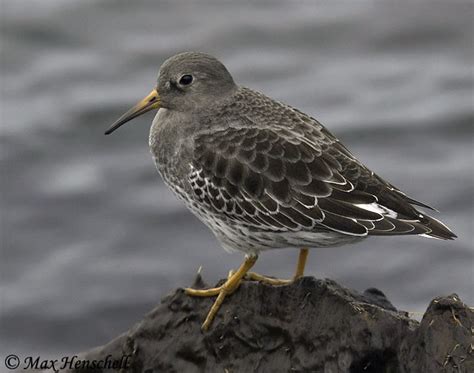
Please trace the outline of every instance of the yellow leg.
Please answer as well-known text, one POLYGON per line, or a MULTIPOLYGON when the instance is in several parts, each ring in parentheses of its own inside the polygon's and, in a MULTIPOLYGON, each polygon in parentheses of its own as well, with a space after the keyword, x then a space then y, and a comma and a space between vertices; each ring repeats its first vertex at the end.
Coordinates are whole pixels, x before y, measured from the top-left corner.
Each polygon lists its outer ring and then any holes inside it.
POLYGON ((247 272, 246 279, 257 281, 265 283, 272 285, 286 285, 291 283, 295 280, 303 276, 306 263, 309 252, 309 248, 301 248, 299 254, 298 260, 296 268, 295 273, 292 279, 281 279, 269 277, 253 272, 247 272))
POLYGON ((222 286, 204 290, 188 288, 184 289, 187 295, 205 297, 219 295, 212 306, 202 326, 202 330, 207 330, 215 317, 226 296, 234 292, 238 287, 242 279, 257 260, 258 256, 246 256, 244 261, 235 273, 230 272, 227 281, 222 286))
POLYGON ((300 251, 299 255, 296 269, 294 277, 295 280, 303 276, 306 263, 309 252, 309 248, 301 248, 300 251))

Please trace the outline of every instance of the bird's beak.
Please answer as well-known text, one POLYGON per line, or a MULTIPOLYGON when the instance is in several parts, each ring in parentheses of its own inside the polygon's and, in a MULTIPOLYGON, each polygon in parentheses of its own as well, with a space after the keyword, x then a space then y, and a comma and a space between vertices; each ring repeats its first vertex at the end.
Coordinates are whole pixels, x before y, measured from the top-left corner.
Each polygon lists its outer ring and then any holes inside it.
POLYGON ((160 97, 158 92, 156 88, 151 91, 151 93, 129 110, 121 116, 118 120, 114 122, 111 126, 105 133, 106 136, 111 133, 127 122, 151 110, 160 108, 160 97))

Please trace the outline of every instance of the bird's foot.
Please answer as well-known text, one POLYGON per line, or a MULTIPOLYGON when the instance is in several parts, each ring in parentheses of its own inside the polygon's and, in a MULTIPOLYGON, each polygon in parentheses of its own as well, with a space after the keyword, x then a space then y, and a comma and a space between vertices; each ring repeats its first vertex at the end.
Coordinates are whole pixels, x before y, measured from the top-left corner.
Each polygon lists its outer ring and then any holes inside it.
POLYGON ((246 256, 245 260, 241 265, 237 271, 230 271, 226 281, 222 286, 206 289, 201 289, 185 288, 185 293, 191 296, 204 297, 218 296, 211 308, 202 326, 202 330, 207 331, 223 302, 226 296, 232 294, 239 286, 242 280, 244 279, 257 281, 273 285, 287 285, 299 278, 303 276, 304 269, 308 252, 308 248, 302 248, 299 255, 298 262, 295 274, 292 279, 281 279, 264 276, 253 272, 249 272, 257 260, 257 255, 246 256))
MULTIPOLYGON (((185 288, 184 290, 187 295, 199 297, 209 297, 218 295, 223 289, 224 284, 222 286, 206 289, 201 289, 185 288)), ((230 270, 228 274, 227 280, 228 280, 233 276, 235 272, 234 270, 230 270)), ((238 285, 232 290, 234 291, 237 289, 238 285)))
POLYGON ((296 281, 296 277, 292 279, 283 279, 270 277, 253 272, 248 272, 245 277, 246 280, 251 280, 272 285, 286 285, 291 284, 295 279, 296 281))
POLYGON ((199 297, 208 297, 215 296, 219 294, 223 287, 224 286, 218 286, 220 287, 216 287, 207 289, 201 289, 185 288, 184 290, 187 295, 199 297))
POLYGON ((216 315, 224 300, 226 296, 231 294, 238 288, 240 284, 242 279, 229 279, 221 286, 213 288, 207 289, 199 289, 185 288, 185 293, 191 296, 203 297, 207 297, 218 296, 211 308, 201 328, 204 331, 208 330, 208 329, 216 315))
POLYGON ((221 286, 208 289, 199 289, 185 288, 185 293, 191 296, 205 297, 216 296, 217 294, 217 298, 211 308, 201 328, 203 331, 207 331, 222 304, 226 296, 232 294, 237 289, 248 270, 253 266, 257 259, 257 256, 248 256, 238 270, 234 272, 230 271, 226 282, 221 286))

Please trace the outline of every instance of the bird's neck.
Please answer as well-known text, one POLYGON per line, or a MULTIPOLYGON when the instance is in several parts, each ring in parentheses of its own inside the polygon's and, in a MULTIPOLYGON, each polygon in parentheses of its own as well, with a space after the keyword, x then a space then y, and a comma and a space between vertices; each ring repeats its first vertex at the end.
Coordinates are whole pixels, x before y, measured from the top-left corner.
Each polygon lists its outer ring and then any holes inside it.
POLYGON ((192 140, 193 130, 193 124, 192 115, 185 113, 167 109, 161 108, 158 112, 154 119, 150 130, 149 139, 149 144, 150 148, 158 167, 166 167, 172 164, 181 157, 181 153, 186 143, 192 140))

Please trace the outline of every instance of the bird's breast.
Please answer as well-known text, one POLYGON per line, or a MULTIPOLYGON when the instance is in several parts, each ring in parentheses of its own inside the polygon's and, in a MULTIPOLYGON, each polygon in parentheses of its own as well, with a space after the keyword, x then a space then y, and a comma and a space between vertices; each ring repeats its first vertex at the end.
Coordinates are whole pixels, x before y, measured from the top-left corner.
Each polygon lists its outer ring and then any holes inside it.
POLYGON ((189 117, 182 113, 176 112, 161 108, 158 112, 154 119, 150 130, 149 139, 149 146, 158 170, 168 184, 179 183, 187 179, 192 159, 192 124, 189 117))

